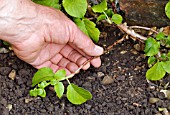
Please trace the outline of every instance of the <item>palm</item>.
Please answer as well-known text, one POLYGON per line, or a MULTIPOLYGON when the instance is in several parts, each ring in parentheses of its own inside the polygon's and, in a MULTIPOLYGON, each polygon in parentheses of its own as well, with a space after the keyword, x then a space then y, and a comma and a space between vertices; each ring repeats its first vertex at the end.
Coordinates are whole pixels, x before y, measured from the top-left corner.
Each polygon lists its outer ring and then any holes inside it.
MULTIPOLYGON (((24 22, 19 25, 14 25, 13 30, 11 26, 11 31, 12 33, 16 26, 18 31, 16 36, 15 41, 11 42, 14 51, 17 56, 24 61, 30 64, 36 68, 38 69, 42 67, 49 67, 53 69, 53 71, 57 71, 59 69, 66 69, 66 70, 68 74, 74 72, 78 69, 78 67, 82 65, 90 56, 98 56, 102 54, 103 49, 97 46, 84 34, 80 31, 74 23, 65 16, 62 12, 46 7, 41 6, 37 6, 37 8, 39 14, 32 13, 36 15, 34 15, 30 18, 31 15, 29 14, 27 19, 26 19, 22 21, 24 22), (23 35, 23 31, 24 29, 24 33, 23 35)), ((99 67, 101 63, 100 58, 97 58, 93 60, 92 59, 91 64, 96 67, 99 67)), ((90 65, 90 63, 89 63, 82 69, 88 69, 90 65)))

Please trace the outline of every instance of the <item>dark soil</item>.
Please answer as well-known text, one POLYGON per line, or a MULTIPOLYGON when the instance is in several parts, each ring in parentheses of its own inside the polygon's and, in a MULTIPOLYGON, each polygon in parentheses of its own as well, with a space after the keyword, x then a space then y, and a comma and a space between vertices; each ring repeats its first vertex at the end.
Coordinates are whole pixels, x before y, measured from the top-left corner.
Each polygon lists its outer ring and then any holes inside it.
MULTIPOLYGON (((31 88, 31 81, 32 77, 36 71, 33 67, 20 60, 16 57, 12 51, 8 53, 4 54, 0 54, 0 115, 154 115, 160 113, 157 108, 167 108, 170 104, 170 100, 166 99, 163 93, 158 92, 162 87, 159 82, 155 82, 153 86, 149 85, 145 78, 145 74, 147 70, 147 60, 144 55, 142 51, 135 50, 134 45, 139 43, 129 39, 114 47, 114 49, 107 54, 101 56, 102 60, 102 66, 99 68, 94 68, 92 67, 86 71, 82 71, 74 77, 71 81, 78 85, 83 87, 91 92, 93 96, 93 99, 86 102, 86 103, 77 106, 72 104, 67 100, 65 96, 60 99, 56 97, 54 92, 48 89, 47 90, 47 97, 43 98, 38 97, 34 98, 29 96, 29 91, 31 88), (155 97, 161 99, 161 100, 154 104, 149 103, 149 97, 155 97), (16 70, 16 76, 14 80, 11 80, 8 76, 12 70, 16 70)), ((104 47, 105 47, 112 43, 117 39, 120 39, 122 36, 118 30, 113 27, 108 27, 101 30, 107 33, 107 38, 101 37, 99 44, 104 47)), ((165 84, 170 81, 170 77, 165 77, 161 84, 165 84)))

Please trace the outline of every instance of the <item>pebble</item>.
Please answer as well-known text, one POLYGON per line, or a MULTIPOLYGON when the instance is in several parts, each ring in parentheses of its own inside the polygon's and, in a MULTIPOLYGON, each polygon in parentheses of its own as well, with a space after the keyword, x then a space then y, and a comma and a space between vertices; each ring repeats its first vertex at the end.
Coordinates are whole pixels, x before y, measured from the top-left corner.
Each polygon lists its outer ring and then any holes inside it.
POLYGON ((8 53, 10 51, 8 49, 4 48, 0 48, 0 53, 8 53))
POLYGON ((29 99, 25 99, 25 103, 27 103, 31 102, 34 98, 27 98, 29 99))
POLYGON ((124 54, 128 51, 123 50, 125 51, 121 51, 120 54, 124 54))
POLYGON ((115 78, 120 81, 124 81, 125 80, 125 76, 124 75, 120 75, 117 77, 115 78))
POLYGON ((90 82, 86 82, 81 86, 86 87, 92 87, 91 83, 90 82))
POLYGON ((12 108, 13 107, 12 104, 8 104, 6 108, 10 111, 12 108))
POLYGON ((99 78, 104 76, 104 73, 102 72, 98 72, 97 75, 99 78))
POLYGON ((104 77, 101 83, 104 85, 110 84, 113 83, 114 79, 110 76, 108 76, 108 75, 104 77))
POLYGON ((138 52, 139 50, 140 52, 141 48, 139 44, 135 44, 134 47, 138 52))
POLYGON ((161 99, 152 97, 150 98, 149 99, 149 103, 153 104, 159 101, 161 99))
POLYGON ((9 76, 8 77, 13 80, 14 80, 16 76, 16 72, 17 71, 13 70, 9 73, 9 76))
POLYGON ((90 110, 92 106, 88 104, 85 104, 85 109, 86 107, 89 111, 90 110))

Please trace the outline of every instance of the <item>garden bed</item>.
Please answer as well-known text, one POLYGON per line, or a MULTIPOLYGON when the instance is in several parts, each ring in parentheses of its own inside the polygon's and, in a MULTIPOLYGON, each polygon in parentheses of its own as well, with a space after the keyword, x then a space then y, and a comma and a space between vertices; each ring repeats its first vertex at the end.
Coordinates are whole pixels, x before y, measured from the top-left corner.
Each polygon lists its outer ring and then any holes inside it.
MULTIPOLYGON (((65 96, 60 99, 58 99, 53 91, 48 88, 47 91, 47 96, 44 98, 37 97, 35 98, 29 96, 29 91, 31 88, 31 80, 33 76, 36 71, 33 67, 20 60, 16 57, 12 51, 8 53, 4 53, 0 54, 0 111, 2 115, 89 115, 87 114, 94 115, 154 115, 160 113, 157 108, 168 108, 170 105, 170 100, 166 99, 163 93, 158 92, 162 87, 159 82, 155 82, 154 85, 151 85, 146 81, 145 74, 148 68, 147 65, 147 60, 140 48, 140 42, 129 39, 115 46, 113 50, 101 56, 102 62, 102 66, 99 68, 94 68, 92 67, 86 71, 82 71, 71 79, 72 82, 88 90, 92 93, 93 97, 92 99, 81 105, 74 105, 69 102, 65 96), (159 98, 160 100, 152 105, 148 99, 152 97, 159 98), (15 71, 14 76, 14 80, 8 77, 12 70, 15 71), (137 48, 133 46, 139 46, 138 48, 137 48)), ((103 37, 100 38, 99 45, 103 47, 106 47, 113 43, 118 39, 122 38, 123 34, 115 27, 105 27, 102 31, 103 37)), ((161 84, 165 84, 170 81, 170 77, 165 77, 161 84)))

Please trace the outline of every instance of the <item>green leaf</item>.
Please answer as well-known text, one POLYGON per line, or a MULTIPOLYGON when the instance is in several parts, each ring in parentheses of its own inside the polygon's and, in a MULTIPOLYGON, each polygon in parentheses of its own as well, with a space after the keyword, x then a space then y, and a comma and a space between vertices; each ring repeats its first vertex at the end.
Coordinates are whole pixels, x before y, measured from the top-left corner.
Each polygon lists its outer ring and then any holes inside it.
POLYGON ((37 94, 42 97, 45 97, 46 95, 46 91, 43 89, 39 88, 38 90, 37 88, 37 94))
POLYGON ((67 90, 67 94, 66 94, 69 101, 74 104, 81 104, 92 98, 92 96, 90 92, 86 90, 71 83, 71 84, 68 85, 67 90))
POLYGON ((38 88, 34 88, 34 89, 29 91, 30 96, 38 97, 37 96, 38 94, 37 89, 38 88))
POLYGON ((43 88, 44 88, 50 84, 45 81, 42 81, 39 85, 38 83, 38 87, 43 88))
POLYGON ((153 64, 156 60, 157 59, 153 56, 150 56, 148 59, 148 64, 153 64))
POLYGON ((170 1, 166 4, 165 8, 165 12, 167 17, 170 18, 170 1))
POLYGON ((149 80, 159 80, 165 76, 166 72, 162 66, 163 65, 159 62, 158 62, 146 72, 146 78, 149 80))
POLYGON ((11 46, 10 45, 8 42, 4 41, 3 40, 3 44, 7 46, 11 46))
POLYGON ((112 9, 108 9, 104 11, 107 15, 108 17, 112 17, 112 16, 114 13, 112 9))
POLYGON ((63 0, 63 6, 66 12, 73 17, 81 18, 84 17, 85 14, 87 9, 87 1, 85 0, 63 0))
POLYGON ((66 72, 63 68, 62 70, 59 70, 55 73, 54 78, 58 80, 58 81, 65 80, 66 72))
POLYGON ((168 35, 166 44, 170 45, 170 35, 168 35))
POLYGON ((88 36, 90 37, 88 33, 88 31, 84 22, 84 21, 78 18, 75 18, 74 21, 75 23, 80 29, 82 31, 88 36))
POLYGON ((60 9, 61 7, 59 4, 59 0, 31 0, 34 2, 38 4, 40 4, 46 6, 52 7, 56 9, 60 9))
POLYGON ((105 20, 106 19, 106 15, 102 14, 97 17, 97 22, 101 20, 105 20))
POLYGON ((160 43, 155 40, 156 39, 149 37, 151 38, 148 38, 145 42, 145 48, 144 52, 146 53, 146 56, 153 56, 159 52, 160 44, 160 43))
POLYGON ((156 35, 156 39, 159 40, 165 39, 165 36, 163 32, 161 32, 156 35))
POLYGON ((81 20, 76 18, 75 20, 74 18, 74 21, 79 28, 88 36, 93 40, 93 41, 98 42, 99 38, 100 32, 98 28, 96 28, 96 24, 88 19, 83 19, 81 20))
POLYGON ((164 61, 166 62, 161 62, 161 64, 164 69, 167 73, 170 73, 170 61, 164 61))
POLYGON ((123 20, 122 16, 118 14, 113 14, 112 18, 112 22, 114 22, 116 24, 121 24, 123 20))
POLYGON ((169 51, 167 55, 169 59, 170 61, 170 53, 169 51))
POLYGON ((64 86, 62 82, 58 82, 54 87, 54 89, 58 97, 61 98, 63 96, 64 90, 64 86))
POLYGON ((39 83, 43 81, 46 81, 54 79, 53 75, 54 76, 53 70, 50 68, 45 67, 40 69, 39 69, 35 74, 32 79, 32 86, 34 86, 39 83))
POLYGON ((101 3, 93 6, 92 7, 93 12, 96 12, 101 13, 106 10, 107 10, 107 1, 105 0, 103 0, 101 3))
POLYGON ((58 83, 59 82, 55 79, 54 79, 50 81, 50 84, 54 86, 54 85, 58 83))

